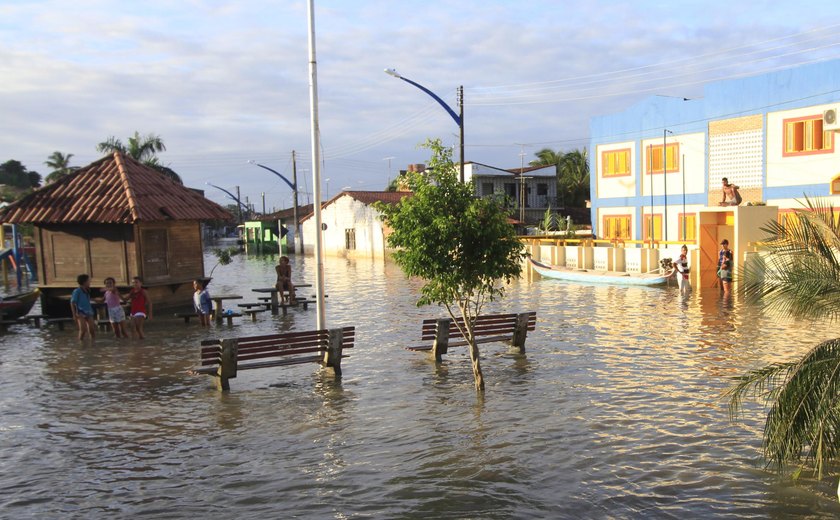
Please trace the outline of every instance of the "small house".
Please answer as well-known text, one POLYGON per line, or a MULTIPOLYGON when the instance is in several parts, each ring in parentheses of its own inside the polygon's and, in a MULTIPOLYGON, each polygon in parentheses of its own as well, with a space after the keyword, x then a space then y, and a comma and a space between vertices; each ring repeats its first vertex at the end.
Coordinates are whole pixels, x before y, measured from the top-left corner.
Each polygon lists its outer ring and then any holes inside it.
POLYGON ((77 285, 76 278, 81 273, 91 274, 93 286, 98 287, 107 276, 115 278, 119 287, 128 288, 134 276, 140 276, 155 306, 176 306, 189 303, 193 291, 191 285, 193 279, 204 276, 204 261, 201 222, 207 220, 232 220, 233 216, 219 205, 205 198, 202 192, 182 186, 156 170, 116 151, 6 207, 0 215, 0 222, 16 224, 31 223, 34 227, 39 285, 43 295, 43 308, 49 315, 69 312, 66 297, 77 285))

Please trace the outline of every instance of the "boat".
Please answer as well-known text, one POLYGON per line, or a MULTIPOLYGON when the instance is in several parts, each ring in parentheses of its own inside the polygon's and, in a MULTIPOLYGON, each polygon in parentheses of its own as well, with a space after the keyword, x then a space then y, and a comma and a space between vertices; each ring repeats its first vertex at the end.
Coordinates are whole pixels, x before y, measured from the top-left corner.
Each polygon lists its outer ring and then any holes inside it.
POLYGON ((539 262, 533 259, 529 259, 534 269, 543 277, 567 281, 587 283, 599 283, 619 285, 653 286, 666 284, 672 274, 648 273, 632 273, 569 268, 562 266, 556 266, 539 262))
POLYGON ((40 290, 36 288, 32 291, 8 296, 0 298, 0 314, 3 320, 16 320, 28 314, 34 305, 40 295, 40 290))

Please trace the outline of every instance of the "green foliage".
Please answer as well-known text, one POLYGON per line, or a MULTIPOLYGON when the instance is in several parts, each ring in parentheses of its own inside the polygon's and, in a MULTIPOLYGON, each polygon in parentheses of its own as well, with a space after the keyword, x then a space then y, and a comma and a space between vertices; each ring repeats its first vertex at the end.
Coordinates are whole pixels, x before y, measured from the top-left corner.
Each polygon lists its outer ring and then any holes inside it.
POLYGON ((550 205, 545 212, 542 222, 540 224, 540 229, 546 232, 551 231, 557 229, 557 215, 553 214, 550 205))
MULTIPOLYGON (((796 362, 774 363, 736 378, 736 384, 726 392, 732 416, 736 417, 745 396, 756 396, 769 407, 763 435, 764 457, 779 473, 792 463, 804 462, 813 465, 821 479, 826 462, 840 458, 840 338, 818 344, 796 362)), ((802 318, 838 320, 840 315, 840 231, 832 207, 820 201, 806 198, 805 209, 795 211, 795 217, 782 223, 772 221, 762 229, 769 234, 757 262, 749 264, 745 270, 745 290, 749 298, 762 301, 771 312, 802 318)))
POLYGON ((211 270, 208 276, 212 277, 214 270, 220 265, 224 266, 228 265, 232 262, 232 258, 240 253, 240 249, 233 247, 222 249, 217 248, 212 251, 215 256, 217 257, 218 261, 211 270))
POLYGON ((394 230, 388 237, 388 245, 396 249, 393 258, 408 276, 421 278, 424 282, 418 305, 436 304, 445 306, 451 317, 455 318, 455 308, 465 320, 465 336, 470 343, 477 389, 484 390, 472 329, 474 321, 485 303, 504 295, 504 288, 499 281, 509 282, 519 276, 525 253, 505 210, 497 201, 491 198, 475 198, 472 184, 459 183, 457 166, 452 162, 452 150, 444 147, 439 140, 428 140, 424 146, 433 152, 425 173, 408 172, 408 184, 414 194, 395 205, 378 204, 377 209, 382 212, 384 222, 394 230))
POLYGON ((68 175, 78 168, 72 167, 69 165, 70 161, 74 154, 66 154, 66 155, 59 151, 54 151, 44 163, 47 166, 53 171, 44 179, 47 184, 54 182, 68 175))
POLYGON ((585 207, 585 201, 590 197, 590 176, 587 149, 577 150, 572 150, 566 153, 545 148, 536 153, 537 159, 530 162, 529 165, 536 166, 555 165, 557 178, 558 196, 563 206, 578 207, 585 207))
POLYGON ((167 150, 161 137, 151 133, 144 136, 135 131, 134 135, 128 138, 127 145, 117 138, 113 136, 109 136, 105 141, 99 143, 96 148, 98 152, 108 154, 117 151, 129 156, 136 160, 156 169, 180 184, 184 184, 178 174, 169 168, 160 163, 157 153, 167 150))
POLYGON ((28 170, 23 164, 16 160, 9 160, 0 165, 0 184, 20 189, 25 189, 40 187, 41 176, 36 172, 28 170))

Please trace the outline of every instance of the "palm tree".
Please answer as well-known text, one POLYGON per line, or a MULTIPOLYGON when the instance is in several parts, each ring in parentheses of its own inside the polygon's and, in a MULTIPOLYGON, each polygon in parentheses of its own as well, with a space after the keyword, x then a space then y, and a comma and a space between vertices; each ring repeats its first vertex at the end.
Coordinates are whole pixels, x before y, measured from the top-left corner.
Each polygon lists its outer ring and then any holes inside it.
MULTIPOLYGON (((840 337, 816 345, 797 361, 774 363, 736 378, 736 384, 725 393, 730 399, 730 413, 736 417, 744 397, 754 395, 770 406, 763 433, 764 458, 780 473, 789 464, 803 461, 816 469, 818 478, 822 478, 825 463, 840 457, 840 337)), ((840 316, 840 229, 833 208, 821 201, 806 198, 805 207, 783 223, 771 222, 763 229, 770 237, 764 244, 765 253, 745 270, 745 289, 749 297, 762 299, 769 310, 799 318, 837 320, 840 316)))
POLYGON ((128 146, 124 145, 121 140, 113 136, 108 137, 105 141, 99 143, 96 148, 99 152, 107 154, 117 151, 129 156, 147 165, 156 169, 180 184, 184 184, 179 175, 169 168, 160 164, 156 153, 167 150, 161 137, 153 134, 149 134, 145 136, 141 136, 136 130, 134 135, 128 138, 128 146))
POLYGON ((43 163, 53 170, 45 179, 46 183, 54 182, 74 171, 78 167, 71 167, 69 163, 74 154, 66 154, 66 155, 59 151, 55 151, 47 158, 49 159, 43 163))
POLYGON ((576 207, 585 207, 585 201, 589 198, 590 188, 590 177, 589 170, 588 153, 586 148, 581 150, 575 149, 564 154, 562 160, 558 166, 560 184, 563 191, 569 194, 570 198, 569 205, 576 207))

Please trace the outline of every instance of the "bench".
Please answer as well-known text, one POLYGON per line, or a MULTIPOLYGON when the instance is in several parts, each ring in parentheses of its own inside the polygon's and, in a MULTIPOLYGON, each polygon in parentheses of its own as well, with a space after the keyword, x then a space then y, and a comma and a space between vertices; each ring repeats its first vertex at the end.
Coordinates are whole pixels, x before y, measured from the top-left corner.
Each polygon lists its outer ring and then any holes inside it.
POLYGON ((15 319, 0 319, 0 331, 8 331, 8 328, 13 325, 18 325, 27 323, 27 320, 24 318, 19 318, 15 319))
MULTIPOLYGON (((238 312, 233 312, 227 313, 220 314, 222 315, 215 321, 221 321, 221 319, 226 319, 228 327, 233 325, 233 318, 242 316, 242 314, 238 312)), ((210 315, 215 318, 215 311, 210 315)))
POLYGON ((270 304, 263 302, 259 302, 261 303, 247 303, 237 304, 238 307, 245 309, 250 309, 256 307, 264 309, 268 309, 266 308, 271 305, 270 304))
POLYGON ((252 322, 256 322, 256 318, 257 314, 262 313, 267 311, 269 309, 262 308, 258 309, 247 309, 242 312, 247 315, 250 316, 252 322))
POLYGON ((236 377, 238 371, 315 362, 333 369, 336 376, 341 377, 341 358, 345 357, 342 350, 354 347, 355 327, 351 326, 335 329, 283 333, 271 335, 207 340, 201 342, 200 364, 190 372, 215 376, 217 387, 221 390, 229 390, 229 380, 236 377))
POLYGON ((176 313, 173 315, 177 318, 181 318, 183 319, 185 324, 188 324, 192 318, 197 318, 198 314, 194 312, 189 312, 185 313, 176 313))
POLYGON ((75 322, 74 318, 70 317, 59 317, 55 318, 46 318, 46 325, 52 325, 54 324, 58 326, 59 330, 64 330, 65 324, 69 323, 73 323, 75 322))
MULTIPOLYGON (((476 317, 473 331, 476 343, 505 342, 518 349, 521 354, 525 352, 525 343, 527 332, 535 330, 536 326, 536 311, 524 312, 526 313, 512 314, 480 315, 476 317)), ((422 324, 421 339, 432 343, 407 348, 413 351, 430 351, 437 361, 441 361, 441 356, 447 353, 449 347, 465 346, 469 345, 457 325, 463 323, 463 319, 459 317, 455 323, 449 318, 425 319, 422 324)))

